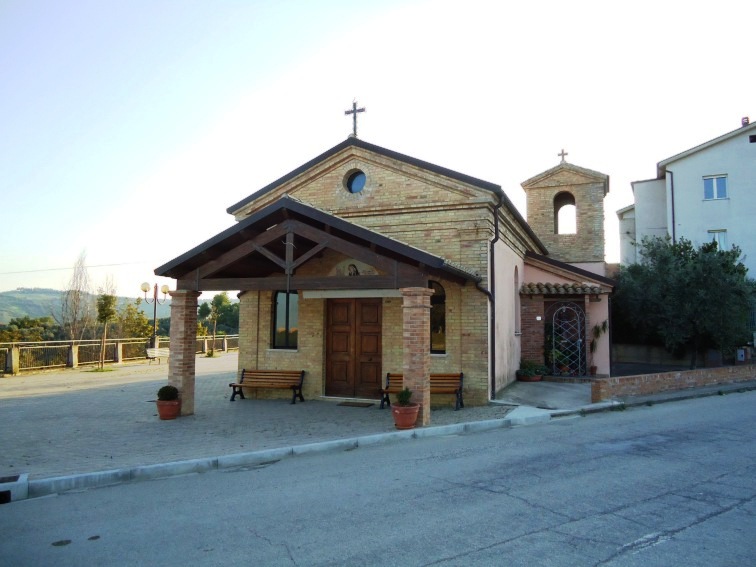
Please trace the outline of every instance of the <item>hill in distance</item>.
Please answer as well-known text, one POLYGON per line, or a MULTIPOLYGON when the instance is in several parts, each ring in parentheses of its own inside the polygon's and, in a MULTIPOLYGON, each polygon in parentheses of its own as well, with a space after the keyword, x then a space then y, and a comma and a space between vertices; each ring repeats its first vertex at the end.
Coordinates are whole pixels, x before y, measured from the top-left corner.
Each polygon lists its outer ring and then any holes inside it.
MULTIPOLYGON (((19 288, 11 291, 0 292, 0 324, 7 324, 12 320, 27 316, 31 318, 49 317, 60 310, 63 291, 43 288, 19 288)), ((163 304, 157 306, 157 315, 158 319, 170 317, 170 298, 163 304)), ((154 305, 141 301, 140 310, 151 320, 153 316, 154 305)), ((117 297, 117 307, 119 311, 123 306, 135 303, 136 297, 117 297)))

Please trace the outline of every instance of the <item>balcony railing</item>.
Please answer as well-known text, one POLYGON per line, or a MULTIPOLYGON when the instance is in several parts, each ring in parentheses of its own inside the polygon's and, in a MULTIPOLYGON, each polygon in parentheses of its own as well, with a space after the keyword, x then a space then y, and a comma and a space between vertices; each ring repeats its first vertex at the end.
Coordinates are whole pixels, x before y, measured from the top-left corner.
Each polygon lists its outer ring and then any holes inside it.
MULTIPOLYGON (((101 340, 84 340, 82 341, 57 341, 0 343, 0 374, 17 374, 24 371, 83 366, 98 364, 100 357, 101 340)), ((149 338, 133 338, 129 339, 110 339, 106 341, 105 358, 106 364, 115 364, 147 358, 147 349, 149 345, 149 338)), ((239 335, 223 335, 216 337, 214 346, 212 336, 196 337, 197 353, 205 353, 211 350, 224 352, 239 349, 239 335)), ((156 347, 169 348, 171 343, 168 337, 157 337, 156 347)))

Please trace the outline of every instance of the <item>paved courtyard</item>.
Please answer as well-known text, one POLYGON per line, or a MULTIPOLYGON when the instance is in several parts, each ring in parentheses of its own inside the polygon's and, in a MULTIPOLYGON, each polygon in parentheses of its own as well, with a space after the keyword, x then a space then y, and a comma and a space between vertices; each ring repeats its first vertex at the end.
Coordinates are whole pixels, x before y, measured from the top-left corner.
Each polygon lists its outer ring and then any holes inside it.
MULTIPOLYGON (((86 369, 73 369, 0 378, 0 476, 27 473, 35 479, 239 453, 395 431, 390 410, 379 410, 379 403, 367 408, 340 406, 331 401, 312 400, 294 405, 285 400, 237 400, 231 404, 229 383, 235 379, 238 356, 232 352, 215 358, 197 357, 195 414, 172 421, 159 421, 154 402, 158 388, 167 381, 168 362, 127 365, 102 373, 86 369)), ((432 425, 503 418, 512 406, 493 405, 456 411, 450 407, 432 411, 432 425)))

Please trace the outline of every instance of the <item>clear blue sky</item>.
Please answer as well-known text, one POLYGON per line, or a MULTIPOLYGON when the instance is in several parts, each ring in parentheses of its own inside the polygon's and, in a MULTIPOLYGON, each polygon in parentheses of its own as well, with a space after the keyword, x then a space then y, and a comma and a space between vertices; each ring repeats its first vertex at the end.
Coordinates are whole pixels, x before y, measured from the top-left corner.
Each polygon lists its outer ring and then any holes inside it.
POLYGON ((521 182, 557 164, 563 147, 569 162, 611 175, 611 192, 606 201, 608 260, 618 260, 616 210, 633 202, 629 181, 654 177, 656 162, 738 127, 743 115, 756 119, 756 74, 753 70, 755 3, 725 0, 701 7, 692 2, 485 2, 473 0, 283 1, 0 0, 0 291, 24 287, 65 288, 75 259, 84 250, 95 287, 113 277, 121 295, 138 295, 141 281, 168 283, 153 276, 154 269, 234 223, 224 209, 349 136, 352 121, 343 114, 355 97, 368 111, 360 116, 359 136, 367 141, 501 185, 524 214, 521 182))

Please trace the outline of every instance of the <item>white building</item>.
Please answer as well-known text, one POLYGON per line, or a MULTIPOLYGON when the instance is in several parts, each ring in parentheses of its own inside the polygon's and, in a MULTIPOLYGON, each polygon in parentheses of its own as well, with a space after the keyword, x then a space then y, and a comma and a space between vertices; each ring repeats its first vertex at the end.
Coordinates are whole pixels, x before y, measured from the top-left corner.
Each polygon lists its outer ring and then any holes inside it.
POLYGON ((633 182, 634 204, 617 211, 620 223, 621 263, 632 263, 638 261, 635 243, 640 243, 646 237, 669 235, 675 241, 684 237, 696 246, 715 239, 722 248, 728 249, 733 245, 740 247, 750 277, 756 277, 756 124, 744 118, 740 128, 663 160, 657 164, 657 178, 633 182))

